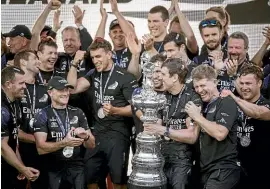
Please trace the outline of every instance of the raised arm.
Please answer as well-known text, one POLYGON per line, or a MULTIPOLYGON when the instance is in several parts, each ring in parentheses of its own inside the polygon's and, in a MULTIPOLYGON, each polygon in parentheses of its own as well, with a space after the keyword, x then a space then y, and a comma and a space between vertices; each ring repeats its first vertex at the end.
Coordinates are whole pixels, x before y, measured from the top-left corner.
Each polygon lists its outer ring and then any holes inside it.
POLYGON ((262 67, 262 60, 268 47, 270 46, 270 26, 263 28, 263 34, 266 39, 265 40, 263 44, 256 54, 254 56, 251 61, 257 65, 261 67, 262 67))
POLYGON ((178 2, 178 0, 171 0, 175 2, 174 3, 175 11, 178 17, 180 25, 180 27, 184 34, 187 39, 187 47, 191 53, 195 54, 199 52, 197 41, 193 31, 187 19, 183 13, 181 11, 178 2))
POLYGON ((82 11, 80 7, 76 5, 73 8, 72 12, 74 16, 74 21, 79 31, 80 35, 81 46, 81 50, 85 50, 86 51, 92 42, 93 40, 90 34, 87 30, 83 25, 82 22, 85 14, 85 10, 82 11))
POLYGON ((67 79, 68 83, 72 85, 74 88, 75 89, 71 90, 71 93, 74 94, 80 93, 85 91, 90 87, 90 83, 86 78, 82 77, 78 79, 77 78, 77 69, 80 62, 83 58, 85 53, 84 51, 77 51, 72 64, 68 73, 67 79))
POLYGON ((32 37, 30 45, 30 48, 33 50, 37 50, 39 42, 40 42, 40 34, 45 25, 46 21, 47 18, 49 14, 52 10, 56 10, 56 9, 60 8, 61 4, 62 3, 58 0, 51 0, 47 5, 41 14, 36 21, 32 29, 32 37))
POLYGON ((129 33, 126 38, 129 50, 131 51, 132 55, 132 57, 127 70, 129 72, 135 76, 137 80, 139 80, 141 76, 140 56, 141 49, 141 45, 140 41, 136 42, 135 38, 133 33, 129 33))
POLYGON ((108 16, 106 10, 103 6, 104 0, 101 0, 100 3, 100 13, 102 18, 101 19, 98 29, 96 33, 95 38, 99 37, 104 38, 105 36, 105 32, 106 24, 108 16))
POLYGON ((118 8, 117 1, 118 0, 109 0, 110 4, 111 4, 111 8, 113 13, 116 17, 122 30, 124 33, 126 35, 131 32, 134 33, 134 37, 136 37, 135 31, 133 26, 128 22, 120 12, 118 8))
POLYGON ((237 104, 243 111, 246 115, 255 119, 265 120, 266 121, 270 120, 270 108, 269 104, 261 105, 254 104, 235 96, 231 91, 227 90, 223 90, 221 94, 223 95, 221 96, 231 96, 237 104))

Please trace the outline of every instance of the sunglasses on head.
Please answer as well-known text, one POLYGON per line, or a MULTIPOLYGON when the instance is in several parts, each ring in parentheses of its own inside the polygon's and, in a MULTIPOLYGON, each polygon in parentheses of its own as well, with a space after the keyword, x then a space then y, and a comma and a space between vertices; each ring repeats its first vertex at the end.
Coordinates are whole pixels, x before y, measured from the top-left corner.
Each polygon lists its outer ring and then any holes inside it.
POLYGON ((206 20, 201 22, 201 27, 204 27, 202 28, 209 26, 216 26, 217 24, 217 20, 206 20))

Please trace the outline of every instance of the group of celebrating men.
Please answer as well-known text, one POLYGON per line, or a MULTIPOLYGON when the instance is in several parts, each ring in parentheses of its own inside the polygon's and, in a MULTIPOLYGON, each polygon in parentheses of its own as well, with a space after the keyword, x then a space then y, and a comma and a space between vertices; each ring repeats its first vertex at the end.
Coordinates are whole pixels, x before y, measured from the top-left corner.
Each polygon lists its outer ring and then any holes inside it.
POLYGON ((204 45, 199 49, 194 33, 177 0, 172 0, 169 10, 162 6, 154 6, 148 13, 148 22, 149 34, 145 34, 140 41, 136 35, 133 23, 125 19, 118 9, 117 0, 110 0, 111 9, 116 18, 109 24, 109 34, 112 44, 104 38, 108 15, 101 0, 100 7, 101 20, 94 41, 83 24, 84 12, 75 4, 73 11, 76 27, 68 26, 61 31, 64 52, 57 52, 58 47, 55 40, 62 23, 59 20, 61 3, 59 0, 51 0, 37 19, 31 32, 25 25, 17 25, 8 33, 2 34, 1 53, 2 53, 1 82, 2 89, 1 96, 1 185, 3 189, 20 189, 24 188, 41 189, 86 189, 106 188, 105 178, 109 174, 115 189, 126 188, 128 178, 127 173, 130 147, 136 152, 135 139, 138 133, 144 131, 149 134, 160 135, 162 139, 160 150, 165 159, 164 171, 167 178, 167 189, 190 189, 203 188, 207 189, 270 188, 268 180, 270 142, 267 138, 270 131, 270 50, 270 27, 265 27, 262 33, 266 40, 252 59, 248 55, 249 41, 247 35, 240 31, 229 34, 230 17, 223 7, 211 7, 205 11, 205 19, 199 23, 199 29, 204 45), (140 119, 143 114, 139 107, 133 106, 131 102, 132 96, 142 84, 143 77, 142 68, 145 57, 149 57, 151 63, 155 65, 152 81, 155 91, 166 96, 167 102, 163 110, 158 113, 159 121, 155 124, 144 124, 140 119), (55 9, 53 27, 45 26, 47 16, 55 9))

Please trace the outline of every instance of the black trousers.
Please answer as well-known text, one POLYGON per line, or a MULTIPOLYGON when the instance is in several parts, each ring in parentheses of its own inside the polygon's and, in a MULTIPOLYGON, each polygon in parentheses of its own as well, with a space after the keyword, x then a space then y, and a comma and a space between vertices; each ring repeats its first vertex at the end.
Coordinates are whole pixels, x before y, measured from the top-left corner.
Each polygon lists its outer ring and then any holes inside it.
POLYGON ((240 167, 235 167, 237 168, 225 168, 213 170, 202 174, 202 180, 201 178, 202 184, 202 188, 205 189, 236 189, 239 182, 240 176, 240 171, 241 173, 240 167))

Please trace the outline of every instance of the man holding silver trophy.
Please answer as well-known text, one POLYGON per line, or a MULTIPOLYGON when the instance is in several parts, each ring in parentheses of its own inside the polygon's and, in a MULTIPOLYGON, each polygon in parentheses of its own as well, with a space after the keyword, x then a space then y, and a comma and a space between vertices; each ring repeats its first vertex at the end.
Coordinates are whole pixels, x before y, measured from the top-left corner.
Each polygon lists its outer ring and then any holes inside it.
POLYGON ((165 160, 164 171, 167 178, 167 188, 178 189, 183 189, 188 186, 191 172, 192 160, 192 144, 196 143, 198 132, 197 133, 198 127, 193 126, 190 118, 185 111, 185 105, 190 101, 194 102, 198 106, 203 106, 200 97, 196 94, 194 90, 185 85, 185 81, 188 71, 186 67, 185 62, 177 58, 173 58, 165 61, 161 67, 161 73, 167 101, 164 109, 160 111, 160 121, 156 124, 151 124, 145 123, 144 126, 145 133, 161 135, 163 139, 161 143, 161 152, 165 160))

